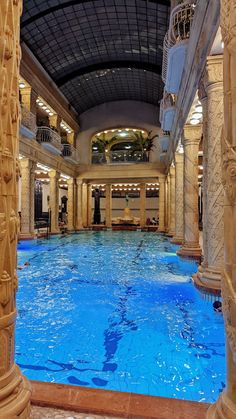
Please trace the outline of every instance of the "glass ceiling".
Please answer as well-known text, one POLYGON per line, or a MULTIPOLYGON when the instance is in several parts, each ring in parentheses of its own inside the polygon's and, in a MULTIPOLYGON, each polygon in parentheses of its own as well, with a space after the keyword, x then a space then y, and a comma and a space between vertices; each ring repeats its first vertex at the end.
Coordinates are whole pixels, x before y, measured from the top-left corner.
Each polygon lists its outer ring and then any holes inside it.
POLYGON ((24 9, 21 28, 21 37, 56 83, 76 110, 80 113, 100 103, 114 100, 129 99, 145 101, 156 105, 161 98, 162 88, 161 75, 162 51, 163 40, 168 27, 169 11, 169 0, 96 0, 92 1, 82 0, 24 0, 24 9))

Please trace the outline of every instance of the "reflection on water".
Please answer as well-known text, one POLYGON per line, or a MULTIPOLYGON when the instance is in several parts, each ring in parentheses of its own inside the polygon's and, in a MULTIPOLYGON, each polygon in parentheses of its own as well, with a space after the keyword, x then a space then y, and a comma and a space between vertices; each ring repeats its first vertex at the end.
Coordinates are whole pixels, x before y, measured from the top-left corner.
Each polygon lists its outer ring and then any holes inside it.
POLYGON ((196 270, 195 262, 179 260, 175 253, 177 247, 169 243, 167 239, 154 233, 132 232, 84 232, 79 234, 31 242, 22 242, 19 246, 19 266, 28 260, 31 264, 19 273, 18 311, 16 356, 18 363, 26 375, 31 379, 155 395, 211 402, 217 399, 225 384, 225 355, 222 316, 214 312, 210 303, 203 301, 192 284, 190 275, 196 270))

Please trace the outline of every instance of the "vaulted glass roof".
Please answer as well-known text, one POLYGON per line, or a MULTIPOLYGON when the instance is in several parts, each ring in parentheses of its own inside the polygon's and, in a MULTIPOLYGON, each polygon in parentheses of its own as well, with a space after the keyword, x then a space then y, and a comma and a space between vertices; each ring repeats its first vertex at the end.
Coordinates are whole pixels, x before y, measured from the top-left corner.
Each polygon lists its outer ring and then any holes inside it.
POLYGON ((21 37, 37 58, 74 107, 80 113, 97 104, 111 100, 132 99, 144 101, 155 104, 160 100, 162 91, 160 78, 162 58, 162 48, 164 36, 167 30, 169 14, 169 0, 95 0, 91 1, 83 0, 24 0, 24 10, 22 18, 21 37))

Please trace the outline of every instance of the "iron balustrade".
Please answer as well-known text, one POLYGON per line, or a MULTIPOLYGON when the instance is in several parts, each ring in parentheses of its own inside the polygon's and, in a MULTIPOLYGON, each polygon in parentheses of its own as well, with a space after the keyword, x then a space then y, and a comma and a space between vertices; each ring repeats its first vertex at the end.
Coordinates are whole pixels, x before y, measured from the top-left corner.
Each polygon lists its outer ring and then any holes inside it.
POLYGON ((148 152, 146 151, 125 150, 121 150, 119 151, 111 151, 108 153, 92 153, 92 164, 110 164, 131 163, 137 163, 148 162, 149 160, 148 152))
POLYGON ((62 154, 65 159, 72 160, 75 162, 78 162, 79 160, 79 156, 78 152, 72 144, 63 144, 62 154))
POLYGON ((62 150, 61 139, 60 135, 52 129, 46 126, 40 126, 42 127, 38 127, 37 131, 36 140, 41 143, 49 143, 59 150, 61 151, 62 150))

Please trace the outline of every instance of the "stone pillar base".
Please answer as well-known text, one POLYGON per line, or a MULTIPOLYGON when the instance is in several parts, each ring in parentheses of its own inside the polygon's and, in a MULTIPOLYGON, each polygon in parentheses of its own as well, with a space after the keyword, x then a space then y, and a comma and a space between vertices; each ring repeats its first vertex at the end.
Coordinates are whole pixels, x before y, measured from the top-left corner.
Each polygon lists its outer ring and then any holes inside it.
POLYGON ((167 237, 173 237, 175 234, 175 232, 171 231, 169 231, 166 233, 167 237))
POLYGON ((19 239, 22 240, 30 240, 34 239, 34 234, 32 233, 20 233, 19 235, 19 239))
POLYGON ((208 410, 206 415, 206 419, 235 419, 236 415, 236 404, 233 403, 227 396, 225 392, 223 392, 219 399, 218 398, 217 402, 210 406, 208 410))
POLYGON ((11 418, 28 419, 30 416, 30 405, 31 389, 30 384, 26 378, 22 376, 18 367, 15 364, 9 372, 0 378, 0 418, 11 418))
POLYGON ((221 293, 221 284, 222 274, 221 270, 212 268, 205 268, 202 272, 198 269, 198 272, 192 276, 195 286, 201 290, 214 295, 220 295, 221 293))
POLYGON ((176 252, 178 256, 184 257, 195 258, 199 259, 201 257, 202 253, 202 251, 198 243, 194 244, 190 244, 184 243, 182 247, 176 252))
POLYGON ((182 245, 184 241, 184 238, 182 237, 174 236, 170 242, 173 244, 175 244, 182 245))

